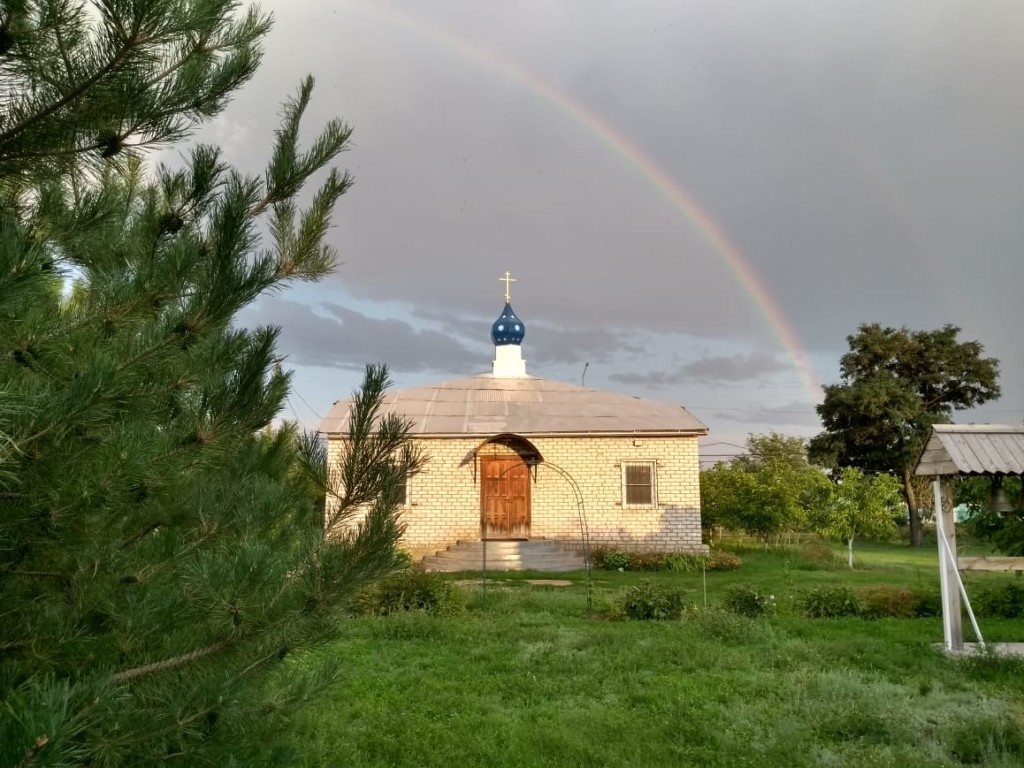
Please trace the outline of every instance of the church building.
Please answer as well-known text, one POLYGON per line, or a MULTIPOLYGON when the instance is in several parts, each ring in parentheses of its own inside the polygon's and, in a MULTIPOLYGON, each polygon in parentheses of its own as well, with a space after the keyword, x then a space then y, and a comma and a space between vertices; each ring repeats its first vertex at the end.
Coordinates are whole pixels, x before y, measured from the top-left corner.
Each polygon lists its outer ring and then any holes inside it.
MULTIPOLYGON (((427 458, 424 471, 408 480, 402 517, 406 527, 402 546, 417 556, 441 550, 460 541, 554 540, 578 543, 585 527, 591 546, 615 546, 638 551, 707 552, 701 538, 698 441, 708 428, 682 407, 528 375, 522 352, 526 326, 511 307, 508 286, 513 280, 506 271, 505 305, 490 329, 495 352, 491 372, 422 387, 388 392, 383 408, 412 422, 412 434, 427 458)), ((350 401, 337 401, 321 425, 332 461, 337 457, 347 433, 350 401)))

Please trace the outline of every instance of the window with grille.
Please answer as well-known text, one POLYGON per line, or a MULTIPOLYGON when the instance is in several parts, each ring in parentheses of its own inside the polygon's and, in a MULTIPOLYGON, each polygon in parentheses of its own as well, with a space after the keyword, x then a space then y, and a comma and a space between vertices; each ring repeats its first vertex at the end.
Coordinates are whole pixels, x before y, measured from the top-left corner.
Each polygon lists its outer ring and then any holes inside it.
POLYGON ((409 484, 407 479, 401 486, 398 495, 398 499, 399 505, 404 507, 409 505, 408 496, 409 484))
POLYGON ((647 508, 656 506, 655 462, 645 461, 643 462, 623 462, 623 507, 647 508))

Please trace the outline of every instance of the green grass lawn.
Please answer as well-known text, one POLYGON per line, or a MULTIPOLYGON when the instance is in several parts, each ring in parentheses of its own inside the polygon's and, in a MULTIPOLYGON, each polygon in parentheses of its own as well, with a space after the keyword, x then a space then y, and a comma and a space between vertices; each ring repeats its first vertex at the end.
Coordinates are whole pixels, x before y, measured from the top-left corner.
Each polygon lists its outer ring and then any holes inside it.
MULTIPOLYGON (((747 552, 740 571, 707 573, 707 603, 701 574, 594 572, 594 603, 603 614, 627 586, 644 579, 684 586, 695 609, 681 622, 629 622, 587 618, 585 574, 570 574, 571 588, 535 587, 525 582, 542 574, 504 574, 489 583, 486 605, 478 583, 461 586, 469 593, 470 612, 455 619, 413 614, 351 620, 344 640, 314 652, 339 660, 346 679, 316 706, 299 713, 288 738, 304 754, 305 765, 412 766, 1007 766, 1024 766, 1024 661, 988 658, 952 660, 935 650, 942 637, 940 619, 810 620, 796 615, 792 595, 818 584, 937 586, 935 551, 876 545, 859 548, 859 570, 807 570, 788 552, 747 552), (750 582, 779 595, 783 611, 770 619, 748 619, 716 610, 725 586, 750 582)), ((981 620, 988 640, 1024 640, 1023 620, 981 620)), ((1015 578, 1004 574, 972 574, 971 582, 1015 578)), ((292 663, 310 663, 313 654, 292 663)))

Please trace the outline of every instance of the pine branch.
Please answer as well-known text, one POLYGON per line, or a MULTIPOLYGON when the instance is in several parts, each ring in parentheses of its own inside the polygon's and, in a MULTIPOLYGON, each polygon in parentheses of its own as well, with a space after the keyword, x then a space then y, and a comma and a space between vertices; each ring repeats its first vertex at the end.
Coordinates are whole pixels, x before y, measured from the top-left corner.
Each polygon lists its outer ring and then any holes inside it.
POLYGON ((111 679, 116 683, 122 683, 129 682, 148 675, 179 668, 215 654, 229 647, 232 642, 223 640, 189 653, 115 673, 111 679))
POLYGON ((34 764, 38 758, 41 752, 50 741, 49 736, 43 734, 35 741, 31 747, 27 750, 25 755, 18 765, 18 768, 28 768, 34 764))
POLYGON ((45 119, 82 96, 122 63, 135 48, 139 46, 141 41, 135 39, 137 28, 131 36, 127 37, 123 46, 114 57, 101 67, 91 76, 70 90, 55 102, 16 124, 6 131, 0 134, 0 146, 9 141, 13 137, 39 122, 45 119))
POLYGON ((64 37, 62 31, 62 25, 58 23, 54 25, 54 31, 58 49, 65 67, 66 73, 69 78, 73 77, 73 68, 67 48, 64 41, 64 37))

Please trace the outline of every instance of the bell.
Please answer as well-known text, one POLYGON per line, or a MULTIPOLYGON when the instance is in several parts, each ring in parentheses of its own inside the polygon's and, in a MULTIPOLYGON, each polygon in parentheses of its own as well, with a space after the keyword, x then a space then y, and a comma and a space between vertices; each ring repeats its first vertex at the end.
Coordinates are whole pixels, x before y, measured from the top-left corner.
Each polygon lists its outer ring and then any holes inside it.
POLYGON ((993 476, 991 480, 991 488, 988 500, 988 509, 993 512, 999 514, 1006 514, 1014 511, 1014 507, 1011 503, 1007 493, 1003 485, 1003 478, 1000 476, 993 476))

